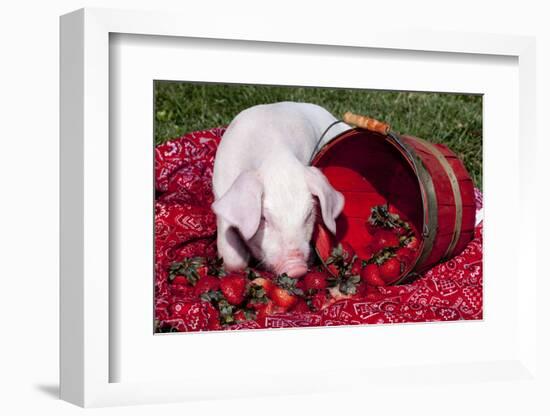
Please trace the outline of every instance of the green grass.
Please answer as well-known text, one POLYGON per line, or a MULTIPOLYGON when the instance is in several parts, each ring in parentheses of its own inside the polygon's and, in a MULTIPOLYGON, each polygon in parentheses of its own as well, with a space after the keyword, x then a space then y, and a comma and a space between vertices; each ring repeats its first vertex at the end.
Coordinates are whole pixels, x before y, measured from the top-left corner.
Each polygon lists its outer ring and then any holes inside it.
POLYGON ((402 133, 417 136, 432 142, 445 144, 462 159, 477 187, 482 188, 482 96, 435 93, 403 92, 389 92, 349 89, 312 88, 246 85, 204 84, 159 81, 155 83, 155 142, 158 144, 192 131, 226 125, 242 110, 254 105, 282 101, 312 102, 323 106, 337 117, 341 117, 346 110, 370 116, 390 123, 393 130, 402 133))

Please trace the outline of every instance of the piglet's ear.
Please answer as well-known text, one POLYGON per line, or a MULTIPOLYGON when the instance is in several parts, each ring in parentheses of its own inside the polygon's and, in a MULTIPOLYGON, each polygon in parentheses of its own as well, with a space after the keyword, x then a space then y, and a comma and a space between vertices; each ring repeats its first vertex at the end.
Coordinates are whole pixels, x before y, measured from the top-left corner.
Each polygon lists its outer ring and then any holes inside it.
POLYGON ((345 200, 343 195, 332 187, 322 172, 317 167, 308 167, 306 170, 306 179, 310 192, 314 195, 318 197, 320 204, 323 221, 328 229, 334 234, 336 233, 336 225, 335 221, 342 211, 344 206, 345 200))
POLYGON ((256 232, 260 224, 263 186, 255 173, 251 171, 247 171, 240 174, 226 193, 212 204, 212 208, 215 214, 227 221, 230 225, 236 227, 240 232, 244 239, 249 240, 256 232))

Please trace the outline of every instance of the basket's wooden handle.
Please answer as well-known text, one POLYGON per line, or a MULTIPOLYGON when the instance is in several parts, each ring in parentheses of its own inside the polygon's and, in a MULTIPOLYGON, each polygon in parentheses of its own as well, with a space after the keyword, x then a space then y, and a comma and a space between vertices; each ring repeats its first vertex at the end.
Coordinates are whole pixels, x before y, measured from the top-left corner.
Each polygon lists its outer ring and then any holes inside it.
POLYGON ((344 123, 345 122, 367 130, 385 135, 387 135, 390 130, 390 125, 386 123, 381 122, 375 119, 360 115, 350 112, 346 112, 343 116, 344 123))

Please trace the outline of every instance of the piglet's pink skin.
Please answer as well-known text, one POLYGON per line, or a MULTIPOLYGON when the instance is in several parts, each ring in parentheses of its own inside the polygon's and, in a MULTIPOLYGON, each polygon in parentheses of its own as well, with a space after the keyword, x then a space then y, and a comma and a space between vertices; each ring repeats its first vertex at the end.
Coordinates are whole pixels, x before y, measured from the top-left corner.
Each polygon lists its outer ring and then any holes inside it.
MULTIPOLYGON (((215 199, 212 208, 217 217, 217 248, 227 270, 242 270, 247 266, 251 256, 261 261, 266 268, 277 274, 287 273, 291 277, 298 278, 306 273, 310 254, 310 244, 316 212, 320 211, 323 222, 331 232, 336 233, 335 220, 344 208, 344 196, 332 187, 320 170, 307 165, 318 140, 329 125, 336 120, 328 111, 314 104, 286 102, 255 106, 243 111, 232 121, 223 137, 216 154, 213 177, 213 188, 215 199)), ((338 124, 331 129, 320 146, 350 127, 344 124, 338 124)))

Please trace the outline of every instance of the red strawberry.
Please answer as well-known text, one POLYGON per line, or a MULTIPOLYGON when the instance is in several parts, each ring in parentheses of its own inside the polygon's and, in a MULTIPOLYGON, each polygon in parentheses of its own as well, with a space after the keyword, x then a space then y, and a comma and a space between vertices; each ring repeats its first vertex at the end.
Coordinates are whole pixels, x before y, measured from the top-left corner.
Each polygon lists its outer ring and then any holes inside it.
POLYGON ((356 287, 356 295, 359 297, 363 297, 367 294, 369 286, 365 280, 361 280, 361 281, 356 287))
POLYGON ((393 230, 396 235, 399 236, 405 235, 410 231, 405 228, 406 227, 401 226, 399 227, 397 227, 393 230))
POLYGON ((351 270, 350 270, 352 275, 360 275, 362 267, 362 260, 359 258, 357 258, 352 265, 351 270))
POLYGON ((237 322, 246 321, 247 319, 247 318, 243 310, 238 310, 234 315, 233 314, 234 318, 237 322))
POLYGON ((268 316, 273 314, 274 312, 274 306, 272 301, 268 301, 267 303, 263 304, 257 308, 257 310, 256 321, 260 323, 261 324, 263 324, 264 319, 268 316))
POLYGON ((355 255, 355 251, 351 245, 347 242, 345 241, 341 243, 342 249, 344 253, 344 257, 346 257, 346 259, 349 260, 355 255), (347 258, 346 256, 346 252, 347 254, 347 258))
POLYGON ((217 291, 220 287, 220 279, 212 276, 206 276, 202 277, 197 283, 195 287, 195 295, 198 296, 209 291, 217 291))
POLYGON ((386 230, 380 230, 375 233, 374 245, 376 249, 380 250, 387 247, 395 247, 399 246, 399 239, 393 232, 386 230))
POLYGON ((313 296, 310 300, 310 304, 311 308, 315 311, 319 311, 322 310, 325 305, 327 301, 326 295, 325 291, 321 291, 313 296))
POLYGON ((366 223, 366 228, 369 234, 373 235, 380 229, 378 226, 371 224, 368 220, 366 223))
POLYGON ((307 313, 311 312, 308 305, 304 299, 299 299, 292 309, 292 312, 295 313, 307 313))
POLYGON ((292 294, 288 291, 280 287, 274 287, 271 293, 271 298, 273 302, 276 306, 279 306, 285 310, 287 310, 293 306, 298 300, 297 296, 292 294))
POLYGON ((221 279, 220 284, 220 288, 227 302, 233 305, 238 305, 243 302, 245 294, 246 286, 247 281, 245 277, 239 274, 231 273, 221 279))
POLYGON ((207 276, 208 274, 208 268, 205 264, 198 266, 196 269, 197 274, 201 277, 207 276))
POLYGON ((417 251, 420 245, 420 241, 419 240, 416 236, 413 236, 409 238, 405 244, 405 248, 406 247, 414 251, 417 251))
POLYGON ((398 259, 394 258, 390 258, 383 263, 379 268, 380 276, 385 282, 390 283, 396 280, 400 276, 401 272, 401 264, 398 259))
POLYGON ((305 290, 314 290, 325 289, 327 286, 326 277, 324 273, 314 271, 307 274, 303 279, 304 286, 305 290))
POLYGON ((413 259, 414 261, 415 254, 412 250, 406 247, 400 247, 396 252, 396 258, 400 261, 404 263, 408 263, 412 262, 413 259))
POLYGON ((359 249, 357 255, 362 259, 363 259, 367 261, 371 259, 373 257, 377 250, 375 250, 369 243, 369 245, 362 246, 360 250, 359 249))
POLYGON ((188 257, 179 262, 174 262, 170 265, 168 279, 173 283, 195 285, 200 278, 207 275, 207 268, 202 257, 188 257), (187 283, 184 282, 184 277, 187 281, 187 283))
POLYGON ((210 330, 218 330, 222 329, 220 322, 220 319, 219 312, 210 303, 206 303, 206 309, 209 317, 208 318, 207 328, 210 330))
POLYGON ((361 271, 361 279, 371 286, 385 286, 385 281, 381 278, 379 269, 376 264, 369 264, 361 271))
POLYGON ((269 296, 271 292, 271 291, 275 286, 273 282, 266 278, 260 277, 253 280, 252 279, 252 283, 262 287, 265 291, 267 296, 269 296))
POLYGON ((191 286, 187 277, 182 275, 177 275, 172 278, 171 283, 174 284, 187 286, 191 286))
POLYGON ((209 318, 207 326, 208 330, 221 330, 222 328, 222 327, 219 321, 219 317, 216 316, 216 317, 209 318))
POLYGON ((396 206, 392 204, 388 204, 387 207, 388 212, 392 214, 395 214, 400 215, 400 213, 396 206))

